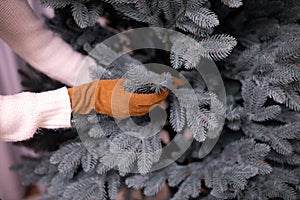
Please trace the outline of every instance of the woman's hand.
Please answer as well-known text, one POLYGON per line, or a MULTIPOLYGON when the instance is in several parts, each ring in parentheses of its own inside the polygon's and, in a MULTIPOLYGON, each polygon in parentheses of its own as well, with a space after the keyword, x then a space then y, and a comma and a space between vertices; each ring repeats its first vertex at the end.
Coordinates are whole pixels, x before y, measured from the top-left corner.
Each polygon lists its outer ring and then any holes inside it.
POLYGON ((88 114, 93 110, 97 112, 102 114, 106 114, 110 116, 118 119, 122 119, 126 118, 130 116, 139 116, 144 115, 149 112, 154 105, 158 104, 167 97, 169 93, 167 90, 163 90, 160 94, 138 94, 125 91, 124 86, 124 79, 115 79, 111 80, 101 80, 78 86, 68 89, 72 107, 73 114, 88 114))

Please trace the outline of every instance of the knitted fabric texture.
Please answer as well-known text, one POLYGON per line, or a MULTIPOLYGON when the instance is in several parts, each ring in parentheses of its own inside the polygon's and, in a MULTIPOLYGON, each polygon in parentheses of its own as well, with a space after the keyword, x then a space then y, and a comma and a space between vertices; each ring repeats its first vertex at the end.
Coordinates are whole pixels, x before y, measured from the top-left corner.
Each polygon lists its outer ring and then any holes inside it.
MULTIPOLYGON (((86 58, 88 58, 76 52, 66 43, 59 37, 45 27, 44 22, 35 15, 26 0, 0 0, 0 38, 4 40, 13 50, 35 68, 53 78, 71 86, 75 85, 75 82, 81 67, 86 58)), ((68 93, 66 88, 62 88, 57 90, 53 91, 36 94, 27 92, 9 96, 0 96, 0 141, 18 141, 27 139, 32 137, 38 127, 49 128, 53 128, 70 127, 71 109, 68 93)))
POLYGON ((0 38, 4 40, 13 50, 35 68, 53 78, 69 85, 73 86, 79 73, 81 67, 86 57, 75 51, 59 37, 45 27, 43 20, 38 18, 33 12, 26 0, 0 0, 0 38))
POLYGON ((36 93, 24 92, 19 94, 7 96, 0 96, 0 140, 3 141, 10 142, 19 141, 31 138, 34 134, 37 128, 58 128, 69 127, 71 126, 70 122, 71 110, 69 98, 67 89, 68 88, 64 87, 59 89, 51 91, 40 93, 36 93))

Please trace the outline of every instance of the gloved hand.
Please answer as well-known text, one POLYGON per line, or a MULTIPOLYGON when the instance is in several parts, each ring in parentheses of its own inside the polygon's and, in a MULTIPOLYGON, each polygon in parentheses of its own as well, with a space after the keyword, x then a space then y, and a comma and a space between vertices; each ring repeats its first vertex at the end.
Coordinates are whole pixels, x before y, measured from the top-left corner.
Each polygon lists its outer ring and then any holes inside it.
POLYGON ((126 118, 130 116, 138 116, 145 115, 153 105, 158 104, 167 97, 169 93, 167 90, 163 90, 160 94, 138 94, 125 91, 124 86, 124 79, 115 79, 111 80, 102 80, 96 81, 71 88, 68 89, 69 94, 72 107, 73 114, 88 114, 93 110, 99 113, 108 115, 118 119, 122 119, 126 118))

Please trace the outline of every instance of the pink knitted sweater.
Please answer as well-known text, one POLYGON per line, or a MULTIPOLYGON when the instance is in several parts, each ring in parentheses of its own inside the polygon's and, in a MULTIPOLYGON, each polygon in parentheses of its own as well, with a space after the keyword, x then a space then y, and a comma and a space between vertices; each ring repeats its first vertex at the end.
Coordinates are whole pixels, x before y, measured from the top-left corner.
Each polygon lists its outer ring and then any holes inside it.
MULTIPOLYGON (((75 81, 85 57, 78 53, 72 50, 70 46, 52 32, 46 28, 42 20, 36 17, 26 0, 0 0, 0 37, 19 55, 34 67, 40 71, 55 79, 65 83, 71 86, 75 85, 75 81)), ((0 96, 0 141, 5 141, 10 142, 24 140, 32 137, 38 127, 49 128, 53 128, 70 127, 71 108, 67 88, 63 88, 52 91, 40 93, 34 93, 24 92, 19 94, 7 96, 0 96)))

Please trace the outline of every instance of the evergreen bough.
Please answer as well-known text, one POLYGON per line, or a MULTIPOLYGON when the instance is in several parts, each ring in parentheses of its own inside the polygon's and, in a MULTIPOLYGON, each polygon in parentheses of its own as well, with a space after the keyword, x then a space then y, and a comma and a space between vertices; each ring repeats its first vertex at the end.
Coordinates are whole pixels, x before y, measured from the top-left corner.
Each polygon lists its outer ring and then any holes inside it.
MULTIPOLYGON (((150 137, 142 139, 124 133, 109 116, 94 113, 87 116, 74 116, 80 124, 75 124, 84 134, 86 142, 94 148, 93 152, 88 151, 74 130, 38 130, 45 135, 37 135, 32 139, 23 143, 37 150, 50 150, 52 154, 38 158, 26 158, 23 165, 15 167, 22 175, 24 184, 43 182, 49 187, 40 199, 114 199, 121 188, 142 189, 145 196, 155 196, 166 183, 170 187, 173 199, 273 199, 299 199, 300 181, 300 94, 300 38, 300 2, 293 0, 253 0, 249 1, 233 0, 210 1, 204 0, 125 0, 41 0, 42 4, 56 9, 56 17, 47 20, 48 27, 59 33, 75 50, 87 55, 98 44, 114 34, 94 22, 98 16, 104 16, 112 23, 108 24, 116 30, 132 27, 152 26, 178 30, 194 39, 190 41, 168 38, 173 43, 168 59, 156 51, 150 50, 136 52, 132 57, 126 55, 121 57, 113 63, 106 63, 106 57, 117 53, 108 47, 102 46, 106 53, 97 55, 103 58, 98 67, 90 70, 93 80, 119 78, 127 71, 126 90, 141 93, 159 92, 170 85, 170 74, 158 74, 148 71, 140 61, 161 61, 178 70, 191 84, 195 93, 196 101, 192 97, 190 89, 178 88, 178 97, 171 93, 167 100, 170 106, 169 117, 170 127, 166 127, 171 138, 187 129, 193 134, 194 140, 188 150, 174 163, 162 169, 150 172, 152 165, 160 159, 162 145, 158 132, 150 137), (208 91, 204 82, 193 69, 202 57, 217 61, 227 90, 227 105, 222 105, 214 93, 208 91), (217 117, 226 111, 226 121, 220 138, 213 151, 204 158, 199 159, 198 152, 202 142, 207 138, 217 137, 205 134, 209 128, 217 127, 217 117), (211 102, 217 103, 220 113, 211 113, 210 108, 211 102), (133 164, 137 164, 139 173, 135 174, 129 173, 133 164), (100 122, 102 130, 97 128, 100 122), (144 82, 140 81, 139 77, 143 77, 144 82)), ((132 118, 137 123, 142 125, 149 123, 149 115, 132 118)), ((162 33, 156 32, 156 37, 165 38, 162 33)), ((128 132, 139 132, 128 127, 128 132)), ((31 85, 27 78, 24 83, 31 85)))

